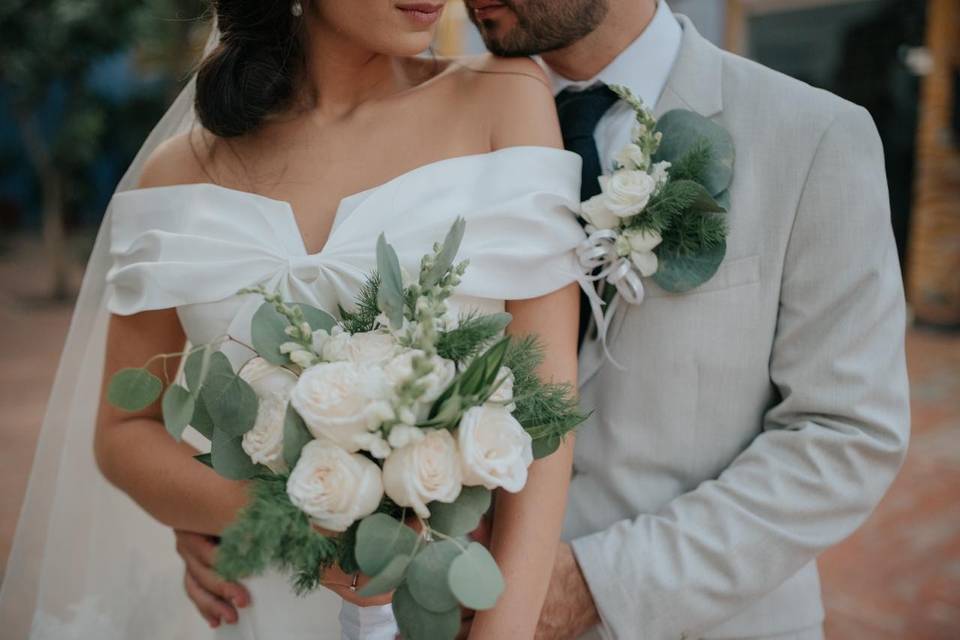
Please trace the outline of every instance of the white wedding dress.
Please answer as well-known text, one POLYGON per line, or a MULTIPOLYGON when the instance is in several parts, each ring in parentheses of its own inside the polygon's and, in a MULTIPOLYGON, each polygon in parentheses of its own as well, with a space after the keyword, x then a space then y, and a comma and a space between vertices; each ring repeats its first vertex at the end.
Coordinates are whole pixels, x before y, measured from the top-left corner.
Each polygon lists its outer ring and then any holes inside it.
MULTIPOLYGON (((348 309, 365 277, 375 268, 375 240, 382 231, 398 253, 402 267, 410 274, 418 273, 420 258, 442 239, 457 216, 466 218, 466 230, 459 256, 471 263, 451 305, 457 310, 503 311, 505 300, 539 297, 582 278, 573 251, 584 236, 571 211, 578 203, 580 158, 569 152, 540 147, 513 147, 494 152, 448 159, 425 165, 369 190, 345 198, 337 210, 331 234, 321 252, 307 253, 290 206, 284 202, 207 183, 132 190, 116 194, 111 205, 109 311, 122 315, 175 307, 188 339, 197 345, 227 334, 249 344, 250 318, 262 300, 256 295, 237 296, 237 290, 259 284, 282 293, 286 299, 305 302, 335 314, 339 305, 348 309)), ((242 611, 238 625, 226 625, 216 632, 216 638, 249 640, 393 640, 397 631, 389 606, 364 609, 342 604, 338 597, 323 588, 301 599, 293 595, 285 577, 274 573, 247 580, 254 605, 242 611)), ((149 604, 155 590, 182 589, 180 580, 170 584, 146 580, 136 599, 149 604)), ((228 341, 223 348, 236 366, 252 355, 246 348, 228 341)), ((161 629, 138 637, 171 637, 161 629)), ((161 550, 176 562, 172 547, 161 550)))

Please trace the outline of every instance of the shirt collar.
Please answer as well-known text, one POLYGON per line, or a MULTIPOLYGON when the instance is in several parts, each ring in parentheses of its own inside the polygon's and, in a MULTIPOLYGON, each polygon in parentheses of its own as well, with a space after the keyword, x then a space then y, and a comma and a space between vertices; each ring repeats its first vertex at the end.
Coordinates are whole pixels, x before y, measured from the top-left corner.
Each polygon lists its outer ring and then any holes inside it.
POLYGON ((555 94, 565 89, 582 90, 598 83, 622 85, 628 88, 649 107, 653 108, 667 83, 671 69, 679 52, 683 36, 680 24, 664 0, 659 0, 654 17, 641 34, 608 65, 593 78, 585 81, 572 81, 556 73, 545 64, 547 71, 552 83, 555 94))

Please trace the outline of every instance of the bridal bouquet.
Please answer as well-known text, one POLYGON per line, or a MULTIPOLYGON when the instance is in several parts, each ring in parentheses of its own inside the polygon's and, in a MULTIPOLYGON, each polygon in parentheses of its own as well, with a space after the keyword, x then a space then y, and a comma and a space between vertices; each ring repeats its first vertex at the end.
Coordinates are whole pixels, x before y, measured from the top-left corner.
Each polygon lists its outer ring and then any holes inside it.
MULTIPOLYGON (((568 386, 542 383, 534 373, 542 354, 535 338, 503 338, 509 314, 451 316, 447 303, 468 266, 454 261, 464 232, 464 220, 456 221, 443 243, 422 259, 418 279, 407 283, 394 250, 381 235, 377 247, 377 272, 368 279, 351 311, 340 309, 340 319, 307 305, 288 302, 261 288, 241 291, 265 299, 252 318, 250 357, 236 372, 219 348, 229 337, 170 356, 185 356, 182 384, 170 384, 162 397, 165 428, 178 440, 188 424, 211 440, 211 452, 196 457, 227 478, 250 480, 251 502, 222 536, 216 569, 231 581, 274 567, 291 574, 298 594, 319 587, 322 570, 336 563, 347 573, 361 571, 372 578, 359 592, 366 597, 393 591, 393 607, 402 635, 409 640, 454 638, 460 625, 460 605, 476 610, 492 608, 504 587, 502 576, 488 549, 468 538, 490 506, 493 488, 517 493, 524 487, 531 462, 556 450, 564 436, 584 419, 568 386)), ((118 407, 135 412, 158 399, 164 384, 144 367, 120 370, 111 380, 107 398, 118 407)))
POLYGON ((589 237, 577 248, 581 265, 594 273, 592 280, 601 281, 600 289, 606 303, 618 295, 630 304, 640 304, 644 297, 643 278, 651 278, 667 292, 680 293, 696 288, 714 276, 725 255, 727 227, 725 216, 729 202, 729 188, 733 178, 734 147, 729 133, 716 123, 692 111, 673 109, 658 119, 626 87, 610 86, 634 110, 636 120, 631 133, 631 141, 616 155, 612 174, 599 177, 601 193, 582 203, 580 214, 589 237))

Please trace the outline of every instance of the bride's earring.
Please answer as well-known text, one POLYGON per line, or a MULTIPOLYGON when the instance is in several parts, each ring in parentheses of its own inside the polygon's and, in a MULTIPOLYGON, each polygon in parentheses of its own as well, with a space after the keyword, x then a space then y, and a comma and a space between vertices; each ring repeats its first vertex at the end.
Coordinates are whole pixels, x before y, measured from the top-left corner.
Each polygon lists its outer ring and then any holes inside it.
POLYGON ((294 17, 298 17, 302 16, 303 12, 303 8, 301 0, 293 0, 290 9, 291 13, 294 17))

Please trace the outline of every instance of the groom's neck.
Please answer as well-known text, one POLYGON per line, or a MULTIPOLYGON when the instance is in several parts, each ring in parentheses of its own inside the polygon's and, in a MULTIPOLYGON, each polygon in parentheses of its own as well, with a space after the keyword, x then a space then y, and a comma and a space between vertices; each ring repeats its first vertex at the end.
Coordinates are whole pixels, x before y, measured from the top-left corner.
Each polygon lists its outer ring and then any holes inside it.
POLYGON ((562 76, 575 81, 587 80, 595 76, 607 66, 645 30, 656 12, 657 0, 609 0, 609 10, 605 18, 595 30, 580 40, 565 48, 545 53, 541 57, 552 70, 562 76))

